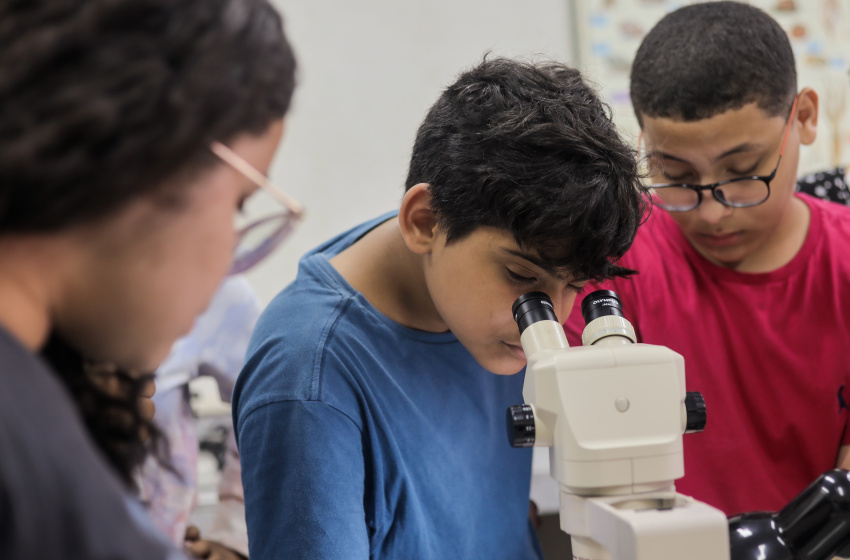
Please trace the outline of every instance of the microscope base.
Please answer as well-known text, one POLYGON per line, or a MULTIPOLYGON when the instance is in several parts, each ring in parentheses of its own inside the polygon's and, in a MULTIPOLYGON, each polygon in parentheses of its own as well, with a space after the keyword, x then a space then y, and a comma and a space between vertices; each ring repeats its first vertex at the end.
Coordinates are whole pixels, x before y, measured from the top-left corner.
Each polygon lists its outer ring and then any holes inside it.
POLYGON ((573 558, 579 560, 709 560, 729 560, 730 550, 727 518, 721 511, 673 491, 601 497, 584 497, 562 491, 560 497, 561 529, 572 536, 573 558))

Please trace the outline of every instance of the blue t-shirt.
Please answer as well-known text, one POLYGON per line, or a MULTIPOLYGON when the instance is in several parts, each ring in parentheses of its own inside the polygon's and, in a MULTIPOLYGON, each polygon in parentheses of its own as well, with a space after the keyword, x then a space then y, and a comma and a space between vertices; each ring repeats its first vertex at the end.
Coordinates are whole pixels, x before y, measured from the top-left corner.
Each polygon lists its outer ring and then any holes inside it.
POLYGON ((499 376, 482 369, 452 333, 429 333, 402 326, 381 314, 337 272, 328 260, 393 215, 385 215, 337 237, 302 257, 296 281, 279 294, 261 316, 249 346, 246 365, 237 382, 234 398, 234 416, 242 463, 251 559, 461 559, 516 560, 541 558, 537 541, 528 519, 531 452, 509 447, 505 427, 506 407, 522 402, 523 375, 499 376))

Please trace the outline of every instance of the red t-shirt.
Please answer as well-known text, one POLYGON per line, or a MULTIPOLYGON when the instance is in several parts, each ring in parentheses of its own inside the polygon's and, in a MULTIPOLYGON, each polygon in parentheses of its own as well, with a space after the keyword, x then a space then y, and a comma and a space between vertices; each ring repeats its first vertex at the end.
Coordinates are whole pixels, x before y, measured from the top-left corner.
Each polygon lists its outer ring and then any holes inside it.
MULTIPOLYGON (((635 327, 639 342, 667 346, 685 357, 687 391, 701 391, 707 403, 707 426, 703 433, 684 435, 685 477, 676 482, 677 490, 733 514, 747 511, 780 509, 822 473, 834 467, 839 447, 850 442, 850 432, 847 428, 850 399, 850 208, 798 194, 811 210, 811 225, 802 249, 787 265, 768 273, 741 273, 720 267, 706 260, 691 246, 667 212, 656 208, 638 233, 634 246, 622 260, 623 265, 640 272, 631 279, 615 279, 599 287, 615 290, 621 297, 625 315, 635 327)), ((579 345, 582 322, 579 299, 565 326, 571 345, 579 345)))

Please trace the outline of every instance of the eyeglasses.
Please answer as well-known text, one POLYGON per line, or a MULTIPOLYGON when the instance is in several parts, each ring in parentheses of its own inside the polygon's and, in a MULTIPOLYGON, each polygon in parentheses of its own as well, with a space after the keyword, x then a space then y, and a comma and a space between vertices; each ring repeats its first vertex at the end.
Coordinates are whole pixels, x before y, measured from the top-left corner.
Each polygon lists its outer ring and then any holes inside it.
POLYGON ((271 182, 268 178, 230 148, 219 142, 213 142, 210 149, 217 157, 256 184, 260 189, 285 207, 285 211, 272 214, 252 221, 238 228, 233 260, 231 267, 228 273, 232 275, 244 272, 254 266, 267 256, 289 236, 298 221, 302 219, 304 214, 302 205, 296 201, 271 182))
POLYGON ((776 166, 770 174, 765 176, 752 176, 740 177, 706 185, 681 184, 677 183, 654 184, 648 187, 654 204, 668 211, 677 212, 689 211, 698 207, 702 201, 702 191, 709 189, 715 200, 728 207, 737 208, 753 207, 763 203, 770 197, 770 183, 775 177, 781 161, 795 114, 797 98, 795 97, 784 134, 779 156, 776 166))

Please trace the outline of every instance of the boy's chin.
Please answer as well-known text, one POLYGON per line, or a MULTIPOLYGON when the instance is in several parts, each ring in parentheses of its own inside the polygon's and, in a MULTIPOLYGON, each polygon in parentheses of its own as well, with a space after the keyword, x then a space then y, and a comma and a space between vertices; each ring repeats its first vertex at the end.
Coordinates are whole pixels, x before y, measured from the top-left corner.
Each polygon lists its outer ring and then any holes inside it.
POLYGON ((488 371, 496 375, 508 376, 515 375, 523 371, 526 365, 524 360, 511 359, 509 360, 488 360, 487 363, 478 362, 482 367, 488 371))

